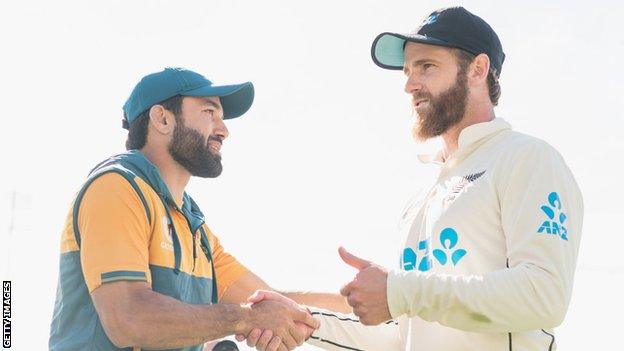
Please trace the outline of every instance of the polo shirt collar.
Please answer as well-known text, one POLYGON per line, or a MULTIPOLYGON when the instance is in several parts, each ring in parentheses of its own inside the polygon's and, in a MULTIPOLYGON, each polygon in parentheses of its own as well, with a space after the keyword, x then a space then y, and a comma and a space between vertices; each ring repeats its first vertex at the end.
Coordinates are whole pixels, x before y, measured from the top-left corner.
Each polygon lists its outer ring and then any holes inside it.
POLYGON ((176 202, 163 179, 159 170, 143 153, 138 150, 130 150, 125 153, 114 156, 97 166, 91 173, 93 173, 104 166, 108 166, 112 164, 117 164, 129 170, 152 187, 152 188, 164 202, 172 206, 183 214, 189 222, 189 226, 194 233, 205 221, 203 213, 195 202, 185 191, 183 195, 183 201, 181 205, 176 202))

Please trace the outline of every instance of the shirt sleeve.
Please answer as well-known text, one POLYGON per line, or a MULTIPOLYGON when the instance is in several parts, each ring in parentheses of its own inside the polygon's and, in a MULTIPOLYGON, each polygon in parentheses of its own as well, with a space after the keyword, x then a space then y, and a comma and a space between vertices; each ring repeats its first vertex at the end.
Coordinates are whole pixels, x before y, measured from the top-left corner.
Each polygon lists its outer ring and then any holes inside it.
POLYGON ((222 247, 218 238, 208 230, 212 250, 217 281, 218 296, 221 298, 226 289, 240 278, 244 274, 248 272, 248 269, 239 262, 236 258, 225 251, 223 247, 222 247))
POLYGON ((401 350, 398 325, 395 321, 391 321, 375 326, 366 326, 360 323, 358 318, 351 314, 344 314, 313 307, 309 307, 314 318, 320 320, 320 328, 313 333, 307 342, 312 345, 328 350, 344 351, 347 350, 365 350, 369 351, 374 350, 397 351, 401 350))
POLYGON ((393 318, 400 315, 419 316, 428 321, 436 321, 447 326, 468 331, 512 332, 555 327, 563 321, 570 299, 581 234, 583 214, 582 196, 570 171, 559 154, 546 143, 535 143, 508 157, 508 166, 497 183, 501 209, 501 221, 507 245, 508 267, 482 275, 460 276, 418 272, 390 271, 387 285, 389 306, 393 318))
POLYGON ((80 254, 83 273, 88 289, 90 293, 104 283, 122 280, 144 281, 151 282, 149 267, 149 248, 150 227, 144 206, 135 191, 127 180, 121 175, 114 173, 109 173, 99 177, 89 185, 81 201, 78 213, 78 224, 81 240, 80 254))

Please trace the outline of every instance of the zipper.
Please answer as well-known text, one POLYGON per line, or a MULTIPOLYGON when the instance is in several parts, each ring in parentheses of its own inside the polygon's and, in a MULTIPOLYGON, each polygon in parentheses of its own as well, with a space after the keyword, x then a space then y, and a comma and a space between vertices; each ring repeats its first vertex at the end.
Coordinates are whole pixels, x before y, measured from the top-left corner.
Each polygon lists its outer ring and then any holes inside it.
POLYGON ((200 247, 208 260, 210 262, 212 274, 212 303, 214 304, 218 303, 218 291, 216 271, 214 265, 214 263, 210 246, 206 232, 203 226, 199 226, 199 230, 201 234, 200 243, 200 247))
POLYGON ((193 244, 192 252, 193 256, 193 260, 192 271, 194 272, 196 264, 197 255, 196 248, 196 244, 197 234, 196 232, 192 234, 193 241, 192 246, 193 244))
POLYGON ((174 250, 174 271, 176 275, 180 273, 181 257, 181 248, 179 240, 172 215, 169 206, 163 200, 163 205, 164 205, 168 220, 170 224, 172 231, 171 231, 174 250))

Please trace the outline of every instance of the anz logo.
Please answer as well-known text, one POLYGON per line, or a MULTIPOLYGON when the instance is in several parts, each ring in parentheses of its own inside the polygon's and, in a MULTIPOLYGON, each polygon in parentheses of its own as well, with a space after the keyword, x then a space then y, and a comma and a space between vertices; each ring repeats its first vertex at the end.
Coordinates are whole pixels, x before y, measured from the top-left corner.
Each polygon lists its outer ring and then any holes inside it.
POLYGON ((403 252, 401 261, 401 265, 404 270, 408 271, 417 269, 418 271, 425 272, 429 270, 433 267, 434 259, 440 266, 450 265, 457 266, 468 251, 459 247, 459 238, 457 232, 452 228, 445 228, 440 232, 439 239, 439 246, 431 251, 431 237, 418 242, 418 251, 421 257, 410 247, 406 247, 403 252))
POLYGON ((568 217, 562 212, 562 204, 559 195, 555 192, 551 192, 548 196, 548 204, 541 206, 541 210, 548 217, 540 226, 537 230, 537 234, 545 234, 556 235, 566 241, 568 240, 566 227, 564 225, 568 217))

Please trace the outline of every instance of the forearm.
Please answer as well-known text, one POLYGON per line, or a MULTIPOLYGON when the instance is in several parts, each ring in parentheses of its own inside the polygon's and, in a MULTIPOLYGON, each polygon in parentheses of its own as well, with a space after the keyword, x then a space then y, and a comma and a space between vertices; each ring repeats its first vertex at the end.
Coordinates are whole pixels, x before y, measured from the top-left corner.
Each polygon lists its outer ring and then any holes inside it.
POLYGON ((342 295, 330 293, 308 292, 279 292, 283 295, 303 305, 314 306, 332 311, 344 313, 352 313, 352 309, 348 304, 346 300, 342 295))
MULTIPOLYGON (((339 294, 312 292, 283 292, 277 291, 281 294, 303 305, 315 306, 338 312, 347 313, 351 313, 352 309, 347 303, 345 298, 339 294)), ((274 290, 258 276, 251 272, 248 272, 228 287, 220 301, 231 303, 246 303, 249 297, 258 290, 274 290)))
POLYGON ((418 316, 428 321, 437 321, 443 325, 467 331, 490 332, 502 332, 530 330, 553 327, 561 323, 568 305, 570 294, 569 288, 556 274, 530 264, 524 264, 513 268, 500 270, 483 275, 465 276, 455 276, 414 272, 391 272, 388 278, 388 299, 391 315, 395 317, 404 314, 411 316, 418 316))
POLYGON ((352 315, 343 314, 311 307, 313 316, 321 321, 320 328, 314 331, 308 342, 313 345, 328 350, 386 350, 391 351, 400 349, 400 341, 398 331, 398 327, 394 321, 390 321, 376 326, 366 326, 360 323, 357 317, 352 315))
MULTIPOLYGON (((136 293, 123 308, 127 310, 116 323, 104 323, 107 333, 116 346, 125 347, 129 346, 154 349, 164 349, 177 348, 204 343, 204 342, 240 332, 243 327, 246 313, 243 307, 233 304, 197 305, 188 304, 150 290, 136 293), (105 325, 109 324, 109 329, 105 325)), ((101 319, 110 319, 108 315, 101 319)))

